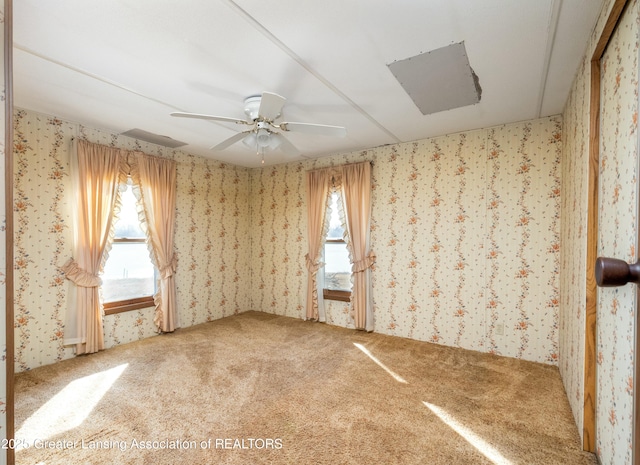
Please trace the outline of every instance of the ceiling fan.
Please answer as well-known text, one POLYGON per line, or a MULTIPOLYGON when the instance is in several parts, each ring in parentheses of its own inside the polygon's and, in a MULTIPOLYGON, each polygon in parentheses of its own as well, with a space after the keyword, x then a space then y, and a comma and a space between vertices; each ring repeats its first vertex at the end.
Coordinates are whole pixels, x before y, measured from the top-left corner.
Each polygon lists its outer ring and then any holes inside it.
POLYGON ((293 122, 276 122, 281 116, 283 107, 286 99, 278 94, 268 92, 264 92, 260 95, 254 95, 247 97, 244 101, 244 109, 247 119, 243 119, 184 112, 173 112, 170 116, 229 122, 249 126, 247 130, 241 132, 210 148, 221 151, 235 143, 241 141, 247 146, 256 150, 257 154, 262 154, 266 151, 278 149, 293 155, 299 154, 298 149, 292 144, 277 130, 285 132, 292 131, 304 133, 342 137, 346 135, 345 127, 311 123, 293 122))

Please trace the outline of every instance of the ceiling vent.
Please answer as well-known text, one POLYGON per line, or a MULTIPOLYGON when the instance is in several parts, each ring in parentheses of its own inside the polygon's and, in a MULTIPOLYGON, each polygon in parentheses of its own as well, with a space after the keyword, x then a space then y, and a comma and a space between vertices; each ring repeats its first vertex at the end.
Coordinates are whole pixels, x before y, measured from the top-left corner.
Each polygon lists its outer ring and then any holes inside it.
POLYGON ((482 92, 478 78, 470 66, 463 41, 441 48, 388 64, 387 66, 422 113, 425 115, 475 104, 480 101, 482 92))
POLYGON ((132 129, 120 134, 123 135, 147 142, 171 148, 175 148, 187 145, 186 143, 173 139, 167 136, 159 135, 140 129, 132 129))

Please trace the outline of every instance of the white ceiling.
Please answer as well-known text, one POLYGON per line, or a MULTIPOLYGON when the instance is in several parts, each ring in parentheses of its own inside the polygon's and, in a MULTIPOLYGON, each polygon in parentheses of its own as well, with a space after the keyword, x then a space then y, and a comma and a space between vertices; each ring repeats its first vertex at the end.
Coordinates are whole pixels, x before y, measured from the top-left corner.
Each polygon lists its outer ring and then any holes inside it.
POLYGON ((181 150, 246 167, 260 166, 260 157, 240 143, 217 153, 209 148, 244 128, 229 123, 170 117, 169 112, 180 111, 244 118, 243 98, 268 90, 288 98, 283 111, 284 120, 344 126, 348 130, 346 139, 290 132, 285 135, 303 154, 297 158, 277 151, 265 154, 265 165, 318 157, 556 114, 561 112, 603 0, 327 0, 319 1, 283 0, 21 0, 14 2, 14 105, 116 133, 138 128, 189 143, 181 150), (389 63, 463 41, 470 63, 482 86, 482 99, 477 104, 425 116, 417 108, 387 67, 389 63))

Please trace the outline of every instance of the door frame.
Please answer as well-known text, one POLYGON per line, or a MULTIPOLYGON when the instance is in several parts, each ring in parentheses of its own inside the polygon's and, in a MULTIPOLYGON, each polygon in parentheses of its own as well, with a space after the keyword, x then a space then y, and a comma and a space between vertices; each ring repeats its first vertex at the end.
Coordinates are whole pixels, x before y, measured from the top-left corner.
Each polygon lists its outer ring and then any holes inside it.
MULTIPOLYGON (((600 149, 600 114, 601 76, 600 61, 620 20, 629 0, 615 0, 591 58, 590 67, 590 91, 588 185, 587 243, 586 260, 586 305, 585 328, 584 379, 583 416, 583 450, 596 453, 596 386, 597 356, 597 287, 595 279, 595 263, 597 256, 598 218, 598 192, 600 149)), ((633 448, 634 464, 637 456, 636 451, 640 429, 635 427, 639 407, 638 390, 635 383, 638 368, 634 356, 634 425, 633 432, 634 444, 633 448)), ((638 338, 635 337, 636 354, 638 354, 638 338)))
MULTIPOLYGON (((13 165, 14 161, 13 152, 13 112, 14 108, 13 99, 13 0, 4 0, 4 29, 3 33, 4 41, 3 56, 5 96, 4 114, 5 118, 4 152, 5 210, 5 303, 5 338, 6 352, 5 365, 6 401, 5 410, 6 432, 4 437, 8 440, 15 439, 14 399, 14 279, 14 257, 13 242, 14 232, 13 209, 13 179, 14 174, 13 165)), ((8 465, 13 465, 15 461, 15 450, 11 448, 6 448, 6 460, 8 465)))

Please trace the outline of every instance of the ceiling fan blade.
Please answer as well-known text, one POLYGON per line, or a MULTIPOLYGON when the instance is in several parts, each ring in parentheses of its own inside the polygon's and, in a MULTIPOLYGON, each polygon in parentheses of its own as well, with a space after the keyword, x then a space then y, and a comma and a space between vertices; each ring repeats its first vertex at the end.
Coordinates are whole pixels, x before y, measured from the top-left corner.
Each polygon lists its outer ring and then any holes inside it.
POLYGON ((283 122, 276 126, 285 131, 292 131, 313 134, 340 137, 346 137, 346 128, 339 126, 335 126, 311 123, 289 122, 283 122))
POLYGON ((300 151, 287 139, 283 135, 279 133, 272 133, 271 136, 277 140, 279 144, 278 148, 287 154, 292 155, 300 155, 300 151))
POLYGON ((211 150, 217 151, 221 151, 225 149, 231 145, 243 139, 247 134, 252 131, 245 131, 236 134, 229 138, 223 141, 215 146, 211 147, 211 150))
POLYGON ((179 112, 173 112, 169 114, 175 117, 179 117, 199 119, 219 121, 236 123, 237 124, 251 124, 247 122, 247 121, 235 118, 209 115, 193 113, 179 112))
POLYGON ((268 92, 263 92, 261 97, 259 110, 258 111, 259 116, 267 120, 272 121, 279 117, 281 115, 282 109, 286 99, 280 95, 268 92))

